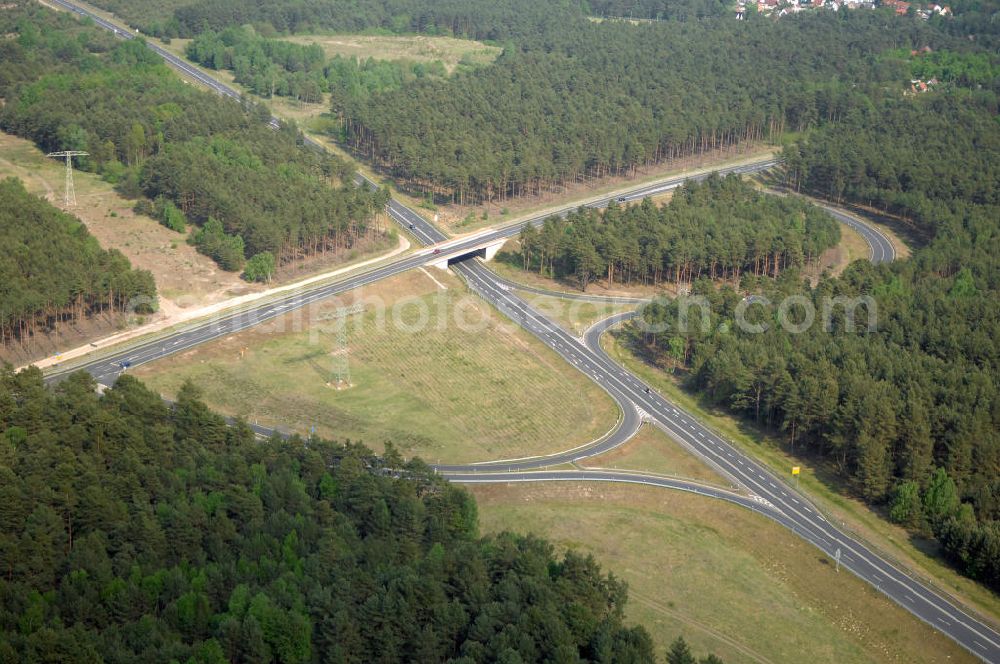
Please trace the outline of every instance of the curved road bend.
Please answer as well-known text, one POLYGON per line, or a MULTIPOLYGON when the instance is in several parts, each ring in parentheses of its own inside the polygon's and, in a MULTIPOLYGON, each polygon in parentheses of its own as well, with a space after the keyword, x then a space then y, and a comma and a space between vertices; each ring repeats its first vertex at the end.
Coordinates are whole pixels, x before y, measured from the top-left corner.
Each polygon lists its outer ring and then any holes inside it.
POLYGON ((813 201, 838 221, 848 226, 860 234, 869 246, 869 260, 875 264, 894 261, 896 257, 894 246, 886 234, 875 226, 864 222, 840 209, 830 205, 813 201))
MULTIPOLYGON (((865 222, 839 208, 824 203, 814 202, 839 222, 849 227, 862 236, 869 248, 869 260, 874 264, 893 261, 896 257, 894 246, 886 234, 875 226, 865 222)), ((581 301, 616 304, 642 304, 648 302, 651 298, 645 298, 566 292, 524 284, 502 276, 494 272, 493 280, 506 287, 545 296, 581 301)), ((753 171, 741 171, 735 168, 726 172, 757 172, 774 165, 778 162, 767 161, 752 165, 753 171)), ((657 186, 668 188, 675 188, 684 182, 683 178, 664 182, 657 186)), ((537 225, 544 222, 544 218, 537 217, 524 222, 537 225)), ((637 193, 631 191, 627 200, 632 201, 642 197, 637 193)), ((611 199, 603 199, 601 206, 607 205, 611 199)), ((563 209, 557 214, 565 214, 570 209, 563 209)), ((690 179, 703 179, 700 175, 690 179)), ((518 233, 522 225, 517 225, 518 233)))
POLYGON ((528 285, 506 278, 491 270, 495 282, 506 288, 539 295, 566 300, 581 301, 605 304, 638 305, 649 302, 651 298, 642 298, 636 297, 593 294, 581 292, 577 293, 561 291, 528 285))
MULTIPOLYGON (((529 321, 526 327, 551 346, 561 343, 575 365, 620 399, 622 395, 674 438, 732 478, 748 491, 762 513, 784 525, 831 557, 840 551, 843 566, 930 625, 962 645, 975 655, 989 662, 1000 662, 1000 634, 995 630, 884 559, 825 519, 804 497, 767 469, 718 436, 687 412, 663 398, 614 361, 599 346, 602 332, 634 315, 624 312, 592 326, 582 343, 551 323, 527 320, 533 315, 508 292, 496 289, 477 271, 486 269, 479 265, 465 263, 457 267, 467 274, 475 290, 484 289, 488 300, 500 302, 501 310, 529 321)), ((581 471, 559 471, 560 477, 540 475, 515 463, 504 464, 511 472, 475 472, 483 466, 442 467, 443 474, 458 481, 492 482, 569 480, 581 471)), ((580 480, 630 481, 674 488, 670 484, 651 480, 648 476, 623 478, 621 473, 610 473, 601 479, 579 474, 580 480)), ((593 456, 588 449, 575 457, 593 456)))
MULTIPOLYGON (((243 99, 240 92, 204 73, 197 67, 147 39, 145 44, 169 65, 221 95, 238 100, 243 99)), ((389 213, 407 228, 413 223, 411 231, 422 243, 429 245, 450 239, 440 229, 393 198, 388 205, 389 213)), ((678 187, 688 180, 701 181, 711 173, 707 172, 689 177, 681 176, 638 187, 627 192, 601 198, 588 203, 587 207, 604 207, 617 198, 632 201, 665 192, 678 187)), ((91 19, 97 26, 113 32, 122 39, 135 39, 136 35, 110 22, 88 9, 65 0, 45 0, 66 10, 91 19)), ((578 208, 578 205, 571 205, 497 230, 492 233, 475 235, 480 239, 507 238, 517 235, 525 224, 541 225, 546 218, 555 215, 564 215, 578 208)), ((747 174, 769 170, 781 160, 769 158, 742 165, 718 169, 720 176, 732 173, 747 174)), ((326 152, 326 148, 308 136, 304 136, 305 143, 315 149, 326 152)), ((364 175, 358 174, 355 181, 375 187, 377 183, 364 175)), ((282 122, 278 117, 272 117, 269 124, 277 129, 282 122)))
MULTIPOLYGON (((48 380, 53 380, 70 371, 85 369, 103 384, 111 384, 120 372, 123 362, 136 366, 191 348, 201 343, 240 331, 324 299, 434 261, 432 254, 419 252, 375 269, 331 283, 313 285, 290 295, 198 325, 189 326, 167 337, 139 343, 104 358, 66 368, 57 368, 49 374, 48 380)), ((439 228, 395 199, 390 199, 386 212, 422 244, 433 245, 450 239, 439 228)), ((484 243, 517 235, 525 224, 541 225, 551 214, 566 214, 578 206, 568 206, 560 210, 538 216, 492 231, 475 234, 451 243, 447 249, 449 254, 466 249, 473 251, 484 243)), ((222 95, 235 99, 242 99, 239 92, 207 75, 194 66, 152 42, 147 40, 146 45, 173 67, 222 95)), ((66 0, 47 0, 54 4, 92 20, 100 27, 112 31, 122 39, 134 39, 135 35, 117 26, 91 11, 66 0)), ((686 181, 686 177, 677 177, 657 183, 640 187, 620 196, 632 200, 678 187, 686 181)), ((772 167, 778 161, 768 159, 748 164, 720 169, 719 174, 758 172, 772 167)), ((322 145, 305 136, 306 142, 316 150, 326 151, 322 145)), ((612 196, 590 203, 594 206, 610 203, 612 196)), ((371 180, 359 174, 358 181, 377 186, 371 180)), ((272 116, 271 126, 280 127, 280 121, 272 116)), ((693 179, 704 179, 708 173, 696 175, 693 179)))
MULTIPOLYGON (((554 324, 538 317, 523 301, 494 283, 491 272, 477 261, 456 266, 474 288, 495 306, 521 320, 540 338, 614 395, 626 398, 656 423, 725 469, 764 505, 772 508, 789 528, 831 556, 840 548, 842 564, 908 610, 986 661, 1000 662, 1000 635, 839 531, 805 503, 804 499, 767 470, 727 444, 689 415, 650 391, 636 377, 613 362, 598 348, 580 342, 554 324)), ((222 331, 219 322, 181 332, 177 336, 145 344, 130 351, 138 362, 145 362, 258 323, 318 299, 403 271, 406 261, 426 262, 426 256, 407 257, 392 265, 330 285, 322 286, 258 308, 256 317, 239 313, 227 319, 230 329, 222 331)), ((439 229, 394 200, 389 204, 389 214, 405 225, 413 224, 414 235, 428 244, 446 239, 439 229)), ((223 95, 239 98, 239 94, 152 43, 148 45, 169 63, 223 95)), ((63 0, 49 0, 65 8, 93 19, 97 24, 129 39, 134 36, 89 12, 63 0)), ((683 179, 674 184, 664 183, 634 190, 630 195, 640 198, 678 186, 683 179)), ((118 367, 109 375, 106 367, 89 367, 98 378, 113 379, 118 367)), ((496 231, 495 238, 509 237, 519 232, 519 225, 496 231)), ((872 261, 888 260, 893 255, 872 247, 872 261)), ((504 473, 494 481, 511 481, 517 479, 511 473, 504 473)), ((614 432, 594 448, 614 442, 614 432)), ((736 172, 751 172, 753 165, 731 169, 736 172)), ((529 473, 518 481, 538 481, 529 473)), ((484 474, 477 474, 478 482, 487 478, 484 474)), ((525 223, 542 223, 542 217, 525 223)), ((615 431, 628 432, 621 425, 615 431)))

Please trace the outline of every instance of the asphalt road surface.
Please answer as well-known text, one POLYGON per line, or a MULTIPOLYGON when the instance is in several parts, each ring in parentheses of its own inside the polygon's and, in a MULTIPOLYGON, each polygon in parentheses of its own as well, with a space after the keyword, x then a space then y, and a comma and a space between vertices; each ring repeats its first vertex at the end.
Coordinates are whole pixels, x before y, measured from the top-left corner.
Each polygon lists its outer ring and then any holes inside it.
POLYGON ((527 285, 503 277, 493 272, 493 279, 496 283, 508 288, 545 296, 571 300, 607 304, 637 305, 649 302, 650 298, 644 298, 606 295, 578 292, 567 292, 527 285))
MULTIPOLYGON (((133 367, 187 350, 207 341, 232 334, 353 289, 450 257, 460 257, 476 251, 484 244, 517 235, 525 224, 542 224, 549 215, 535 217, 510 226, 451 241, 437 227, 393 198, 387 206, 387 213, 422 244, 431 245, 448 241, 438 255, 430 247, 352 276, 331 282, 311 284, 298 291, 260 303, 236 313, 226 314, 205 322, 188 326, 173 334, 137 344, 88 362, 55 367, 48 375, 50 380, 57 380, 68 372, 84 368, 102 384, 110 385, 126 366, 133 367)), ((772 166, 774 162, 768 160, 723 170, 718 172, 756 172, 772 166)), ((675 178, 660 185, 676 187, 685 182, 684 178, 675 178)), ((498 279, 490 271, 488 279, 498 279)), ((503 288, 515 287, 502 283, 503 288)))
POLYGON ((896 256, 894 247, 886 234, 876 227, 863 222, 839 209, 828 205, 820 204, 823 209, 840 222, 851 228, 860 234, 869 246, 869 260, 875 264, 894 261, 896 256))
MULTIPOLYGON (((636 474, 607 473, 598 479, 583 471, 560 471, 561 475, 541 474, 531 469, 588 458, 613 447, 617 439, 626 438, 632 425, 629 411, 633 408, 748 492, 758 511, 782 524, 834 559, 839 553, 841 566, 860 577, 934 628, 947 635, 987 662, 1000 662, 1000 634, 886 560, 824 518, 807 499, 774 474, 715 433, 690 414, 665 399, 605 354, 598 341, 604 331, 634 315, 630 313, 618 314, 590 328, 582 342, 534 312, 520 299, 490 283, 485 266, 469 262, 457 266, 477 292, 549 345, 609 392, 623 407, 628 425, 622 424, 614 433, 585 448, 534 459, 439 467, 442 473, 458 481, 492 482, 569 480, 576 476, 579 480, 626 481, 676 488, 670 482, 636 474)), ((732 502, 731 497, 714 495, 732 502)))
MULTIPOLYGON (((455 264, 456 271, 466 277, 470 287, 500 311, 518 322, 602 387, 622 406, 622 419, 608 435, 582 448, 544 457, 438 468, 452 480, 463 482, 596 481, 637 483, 698 492, 753 508, 782 524, 832 557, 839 556, 841 566, 865 580, 912 613, 986 661, 1000 662, 1000 634, 879 556, 826 520, 805 498, 779 478, 660 395, 606 355, 598 344, 602 332, 633 314, 620 314, 595 325, 580 341, 537 312, 502 283, 479 260, 455 264), (642 474, 601 471, 539 471, 531 469, 584 459, 610 449, 632 436, 644 417, 657 425, 690 450, 720 470, 745 491, 747 495, 642 474)), ((434 255, 425 251, 337 282, 316 286, 273 301, 130 348, 118 355, 84 365, 101 383, 110 384, 118 376, 123 361, 135 366, 252 326, 323 299, 433 261, 434 255)), ((426 245, 447 239, 440 230, 395 200, 389 203, 389 214, 426 245)), ((877 263, 895 256, 884 234, 832 209, 833 216, 859 230, 872 247, 870 258, 877 263)), ((149 46, 175 67, 224 95, 238 98, 240 94, 209 77, 151 42, 149 46)), ((66 0, 49 0, 73 12, 91 17, 97 24, 129 39, 134 36, 66 0)), ((680 186, 684 177, 635 190, 623 196, 627 202, 680 186)), ((518 234, 520 224, 491 232, 496 239, 518 234)), ((739 166, 733 172, 752 172, 774 164, 739 166)), ((484 235, 465 241, 481 246, 484 235)), ((542 223, 543 216, 524 223, 542 223)), ((589 205, 607 204, 609 198, 589 205)))

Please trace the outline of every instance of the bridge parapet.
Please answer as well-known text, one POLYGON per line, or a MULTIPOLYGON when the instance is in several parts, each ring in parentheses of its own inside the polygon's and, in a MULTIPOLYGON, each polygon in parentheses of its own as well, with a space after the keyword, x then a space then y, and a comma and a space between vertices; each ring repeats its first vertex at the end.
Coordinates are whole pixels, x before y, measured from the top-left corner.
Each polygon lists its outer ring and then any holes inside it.
POLYGON ((432 261, 428 264, 441 270, 447 270, 450 262, 454 262, 477 256, 487 261, 493 260, 500 249, 506 242, 508 238, 497 238, 473 247, 464 247, 460 250, 450 250, 446 248, 441 249, 439 255, 434 255, 432 261))

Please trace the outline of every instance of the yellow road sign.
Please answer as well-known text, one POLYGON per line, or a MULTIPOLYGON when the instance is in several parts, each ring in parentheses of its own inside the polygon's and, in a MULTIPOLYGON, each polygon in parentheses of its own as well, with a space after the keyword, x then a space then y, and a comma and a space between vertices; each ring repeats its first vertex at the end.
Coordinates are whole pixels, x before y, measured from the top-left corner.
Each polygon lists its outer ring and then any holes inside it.
POLYGON ((796 466, 793 466, 791 470, 792 475, 799 475, 800 473, 800 467, 796 466))

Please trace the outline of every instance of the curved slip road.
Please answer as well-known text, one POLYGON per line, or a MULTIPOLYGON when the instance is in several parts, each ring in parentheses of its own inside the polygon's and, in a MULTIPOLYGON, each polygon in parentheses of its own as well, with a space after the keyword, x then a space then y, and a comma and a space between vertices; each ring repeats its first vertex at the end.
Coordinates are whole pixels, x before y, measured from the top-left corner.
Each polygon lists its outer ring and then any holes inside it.
POLYGON ((885 233, 873 225, 866 223, 838 208, 822 203, 815 203, 826 211, 838 221, 851 228, 860 234, 869 246, 869 260, 875 264, 894 261, 897 256, 893 244, 885 233))
MULTIPOLYGON (((892 242, 884 232, 872 224, 867 223, 837 207, 817 201, 811 201, 839 222, 849 227, 863 237, 869 249, 869 261, 875 264, 894 261, 897 256, 892 242)), ((648 301, 652 298, 645 298, 568 292, 529 285, 501 276, 494 272, 494 281, 507 287, 536 294, 565 299, 600 303, 621 304, 642 304, 648 301)), ((753 165, 753 172, 758 172, 765 167, 769 168, 779 162, 769 160, 753 165)), ((671 189, 683 184, 682 180, 661 183, 671 189)), ((627 200, 632 201, 642 197, 636 191, 629 194, 627 200)), ((535 218, 525 223, 537 224, 544 222, 544 218, 535 218)), ((611 199, 603 199, 602 206, 609 203, 611 199)), ((566 214, 569 209, 563 209, 557 214, 566 214)), ((734 169, 726 172, 738 173, 743 171, 734 169)), ((690 179, 702 179, 699 175, 690 179)), ((517 226, 519 233, 521 225, 517 226)))
POLYGON ((635 297, 566 292, 524 284, 502 276, 493 271, 493 280, 497 283, 508 288, 539 295, 561 299, 606 304, 638 305, 649 302, 651 298, 643 298, 635 297))
MULTIPOLYGON (((600 346, 599 340, 604 331, 634 316, 630 312, 613 316, 593 326, 579 345, 585 349, 577 366, 614 394, 623 395, 649 419, 698 456, 717 468, 748 491, 755 510, 782 524, 833 558, 840 552, 840 564, 933 627, 951 638, 985 661, 1000 662, 1000 633, 883 558, 829 522, 800 494, 771 472, 702 424, 692 415, 662 397, 609 357, 600 346)), ((604 471, 555 471, 539 474, 513 464, 512 472, 475 473, 477 466, 441 468, 445 475, 462 482, 510 482, 592 480, 629 482, 689 490, 675 485, 675 481, 641 474, 604 471)), ((705 486, 695 492, 720 498, 746 506, 746 500, 733 500, 728 492, 718 495, 705 486)))
MULTIPOLYGON (((614 316, 591 329, 582 342, 530 308, 477 260, 455 266, 485 299, 524 326, 609 392, 624 407, 620 425, 596 443, 565 453, 570 461, 594 455, 627 440, 642 415, 743 486, 751 495, 745 499, 729 492, 703 487, 698 491, 725 493, 717 497, 758 509, 830 555, 841 552, 841 564, 925 621, 986 661, 1000 662, 1000 634, 884 560, 827 522, 803 497, 770 472, 714 434, 689 414, 669 403, 603 353, 598 342, 601 333, 628 315, 614 316)), ((432 262, 424 252, 334 283, 316 286, 268 303, 135 346, 116 356, 82 365, 104 383, 115 380, 122 359, 138 365, 257 324, 332 295, 432 262)), ((560 455, 501 464, 518 472, 484 473, 489 465, 442 467, 454 481, 526 481, 583 480, 637 483, 687 490, 682 482, 640 474, 599 471, 566 471, 522 472, 526 469, 559 463, 560 455)), ((448 239, 439 229, 393 199, 387 207, 389 214, 427 245, 448 239)), ((895 254, 884 235, 833 209, 833 216, 857 229, 870 244, 872 262, 890 261, 895 254)), ((239 99, 241 95, 158 46, 147 42, 148 46, 176 68, 223 95, 239 99)), ((517 234, 524 223, 540 224, 551 214, 565 214, 577 206, 568 208, 454 243, 453 248, 470 241, 480 246, 484 239, 507 238, 517 234)), ((619 197, 629 201, 678 187, 688 178, 676 178, 590 203, 595 208, 619 197)), ((130 40, 134 36, 89 11, 64 0, 48 1, 94 20, 96 24, 130 40)), ((719 171, 744 173, 767 169, 776 162, 772 160, 719 171)), ((272 117, 270 125, 277 128, 281 122, 272 117)), ((323 148, 307 138, 309 146, 323 148)))
MULTIPOLYGON (((72 371, 84 369, 93 374, 99 382, 108 385, 120 374, 124 365, 136 366, 187 350, 202 343, 243 330, 336 295, 426 265, 440 261, 442 257, 429 247, 449 239, 437 227, 396 200, 392 198, 387 206, 387 213, 427 248, 362 272, 333 281, 311 284, 291 293, 253 305, 237 312, 224 312, 211 320, 186 326, 178 331, 151 340, 141 341, 98 359, 55 368, 48 376, 53 380, 72 371)), ((474 252, 486 242, 512 237, 526 224, 541 224, 549 215, 531 218, 518 224, 448 242, 445 252, 450 256, 474 252)), ((769 167, 774 163, 769 160, 725 170, 728 172, 755 172, 769 167)), ((521 288, 512 282, 506 282, 500 288, 521 288)), ((486 279, 499 280, 491 271, 486 279)), ((674 186, 679 186, 685 180, 677 178, 674 186)))
POLYGON ((598 481, 618 483, 638 484, 688 492, 707 497, 726 501, 761 513, 780 522, 781 514, 773 509, 743 494, 691 481, 630 471, 585 470, 540 470, 529 472, 499 472, 495 471, 452 473, 446 475, 450 480, 467 484, 488 483, 517 483, 567 481, 598 481))

